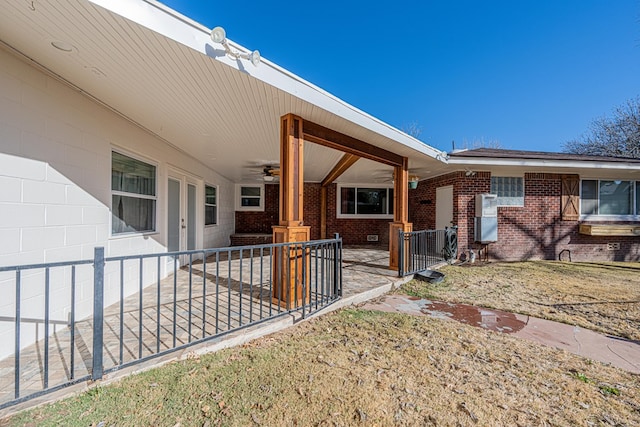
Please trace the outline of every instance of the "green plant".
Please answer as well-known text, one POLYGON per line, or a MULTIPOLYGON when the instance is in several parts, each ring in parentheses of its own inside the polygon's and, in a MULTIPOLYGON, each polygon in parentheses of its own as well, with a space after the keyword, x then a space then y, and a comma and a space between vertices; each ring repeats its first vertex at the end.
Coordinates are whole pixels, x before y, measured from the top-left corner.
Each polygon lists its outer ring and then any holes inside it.
POLYGON ((583 382, 589 384, 589 383, 593 383, 593 380, 589 378, 584 374, 576 371, 572 372, 572 373, 574 377, 583 382))
POLYGON ((606 385, 600 385, 599 388, 601 392, 605 395, 612 395, 619 396, 620 394, 620 390, 614 387, 606 385))

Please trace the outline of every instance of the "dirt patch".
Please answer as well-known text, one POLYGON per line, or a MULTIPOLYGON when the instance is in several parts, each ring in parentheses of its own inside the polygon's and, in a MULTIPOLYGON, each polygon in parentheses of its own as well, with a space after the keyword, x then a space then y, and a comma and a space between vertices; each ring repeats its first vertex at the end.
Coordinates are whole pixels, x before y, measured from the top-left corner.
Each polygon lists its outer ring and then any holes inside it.
POLYGON ((481 263, 446 266, 439 270, 446 274, 443 283, 435 284, 413 281, 406 284, 398 291, 425 298, 472 304, 554 320, 633 340, 640 340, 640 263, 572 263, 548 261, 501 263, 481 263))

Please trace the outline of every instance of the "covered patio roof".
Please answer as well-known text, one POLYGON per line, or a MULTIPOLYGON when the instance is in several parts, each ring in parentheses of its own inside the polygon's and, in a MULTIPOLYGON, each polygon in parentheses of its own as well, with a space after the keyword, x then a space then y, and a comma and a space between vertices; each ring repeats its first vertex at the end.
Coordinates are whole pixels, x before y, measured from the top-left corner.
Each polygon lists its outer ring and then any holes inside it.
MULTIPOLYGON (((0 15, 0 39, 5 48, 32 62, 36 66, 171 144, 234 182, 250 182, 262 179, 261 168, 265 165, 276 165, 279 161, 280 116, 291 113, 317 124, 408 158, 410 172, 423 178, 444 173, 446 154, 363 112, 264 58, 256 68, 250 61, 228 57, 222 46, 212 41, 209 29, 153 0, 79 0, 71 2, 50 2, 7 0, 0 15)), ((304 181, 320 183, 342 158, 343 153, 327 147, 305 142, 304 181)), ((390 182, 394 168, 361 158, 339 178, 339 182, 359 183, 390 182)), ((246 48, 229 41, 232 49, 248 53, 246 48)))

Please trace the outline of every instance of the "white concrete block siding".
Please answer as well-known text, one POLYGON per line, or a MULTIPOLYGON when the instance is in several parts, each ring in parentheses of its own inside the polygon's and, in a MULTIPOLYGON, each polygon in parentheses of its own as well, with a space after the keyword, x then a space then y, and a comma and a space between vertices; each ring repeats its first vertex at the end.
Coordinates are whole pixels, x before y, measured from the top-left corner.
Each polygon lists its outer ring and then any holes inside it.
MULTIPOLYGON (((174 147, 4 50, 0 50, 0 266, 91 259, 95 246, 105 246, 106 256, 114 256, 166 251, 166 205, 168 166, 187 171, 197 178, 199 191, 204 193, 204 183, 218 187, 218 225, 211 227, 201 225, 199 247, 226 247, 234 230, 234 184, 203 165, 196 159, 174 147), (143 235, 111 236, 111 153, 113 148, 146 159, 157 166, 156 232, 143 235)), ((23 273, 22 282, 22 316, 44 319, 44 272, 23 273)), ((51 318, 57 321, 67 318, 70 308, 70 269, 51 270, 51 318)), ((78 268, 76 279, 76 319, 91 315, 93 301, 92 270, 88 267, 78 268)), ((15 314, 15 274, 0 274, 0 318, 11 319, 15 314)), ((105 304, 116 303, 120 295, 119 275, 112 264, 106 267, 105 304)), ((0 323, 0 358, 13 354, 14 323, 3 319, 0 323)), ((43 337, 43 324, 25 323, 21 335, 21 346, 26 346, 43 337)), ((125 296, 138 290, 137 264, 126 267, 125 278, 131 279, 125 288, 125 296)), ((155 263, 144 263, 146 283, 157 281, 155 263)), ((203 224, 203 212, 199 212, 199 222, 203 224)), ((167 270, 163 262, 162 275, 167 270)))

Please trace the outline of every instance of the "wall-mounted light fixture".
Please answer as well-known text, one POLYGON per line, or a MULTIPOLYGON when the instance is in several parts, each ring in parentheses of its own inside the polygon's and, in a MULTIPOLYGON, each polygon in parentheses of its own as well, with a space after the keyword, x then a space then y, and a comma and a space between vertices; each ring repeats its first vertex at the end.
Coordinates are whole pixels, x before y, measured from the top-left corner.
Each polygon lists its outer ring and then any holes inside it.
POLYGON ((211 32, 211 38, 213 42, 218 43, 223 45, 226 54, 231 57, 235 59, 243 58, 249 60, 253 65, 257 67, 260 62, 260 54, 258 50, 255 50, 250 53, 245 53, 237 51, 232 50, 229 45, 226 38, 226 33, 223 27, 218 27, 213 28, 211 32))
POLYGON ((471 177, 476 175, 476 172, 471 170, 466 170, 465 175, 467 177, 471 177))

